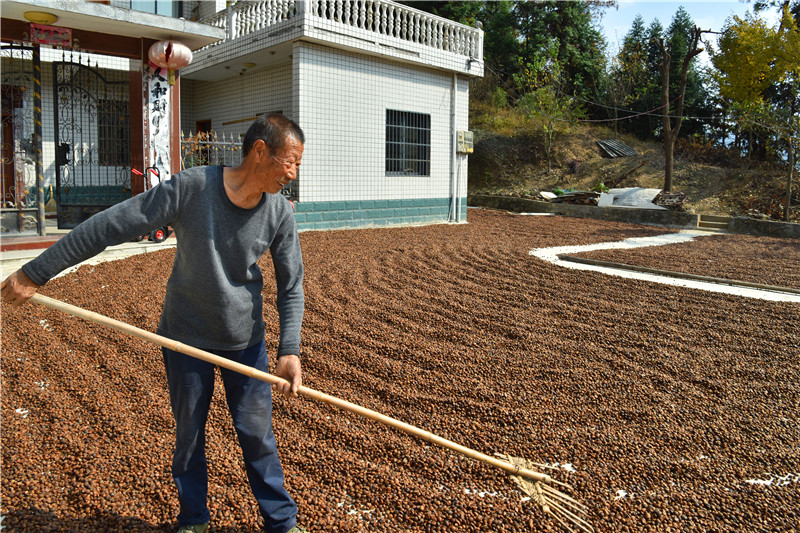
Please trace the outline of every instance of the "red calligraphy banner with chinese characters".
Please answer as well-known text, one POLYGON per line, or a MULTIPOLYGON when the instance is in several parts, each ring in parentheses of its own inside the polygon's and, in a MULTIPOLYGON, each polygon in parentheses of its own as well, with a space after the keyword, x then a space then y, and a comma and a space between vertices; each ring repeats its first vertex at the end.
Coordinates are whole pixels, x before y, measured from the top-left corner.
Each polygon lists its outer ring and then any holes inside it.
POLYGON ((68 28, 64 28, 39 24, 30 23, 30 41, 33 43, 50 45, 71 48, 72 42, 72 30, 68 28))

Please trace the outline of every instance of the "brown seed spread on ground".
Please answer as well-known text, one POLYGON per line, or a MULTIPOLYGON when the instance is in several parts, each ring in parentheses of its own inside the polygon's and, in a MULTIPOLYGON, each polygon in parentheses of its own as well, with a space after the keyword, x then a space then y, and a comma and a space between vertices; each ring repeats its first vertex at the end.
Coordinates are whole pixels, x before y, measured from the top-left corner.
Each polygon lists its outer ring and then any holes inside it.
POLYGON ((800 239, 776 238, 746 235, 712 234, 689 242, 654 248, 649 247, 620 250, 599 250, 576 255, 596 260, 616 262, 643 267, 764 285, 769 285, 800 289, 800 239))
MULTIPOLYGON (((470 209, 469 224, 302 233, 306 271, 303 357, 306 385, 381 412, 488 454, 500 452, 537 461, 572 465, 577 472, 559 471, 554 476, 576 487, 572 495, 590 508, 588 518, 599 531, 792 531, 800 521, 800 438, 796 426, 800 395, 800 305, 761 301, 560 268, 528 255, 532 248, 595 243, 662 233, 672 230, 588 219, 522 216, 470 209)), ((2 510, 7 531, 173 531, 177 505, 169 468, 174 433, 159 348, 31 303, 21 309, 2 308, 2 510)), ((274 419, 288 488, 298 501, 302 523, 312 531, 451 532, 562 531, 522 496, 505 473, 307 398, 288 402, 276 396, 274 419)), ((149 330, 155 330, 174 251, 163 251, 84 268, 48 283, 42 293, 149 330)), ((209 501, 215 533, 256 531, 260 520, 247 483, 220 385, 208 425, 209 501)), ((741 279, 758 268, 760 282, 797 287, 797 268, 784 270, 782 259, 797 266, 800 258, 796 242, 721 235, 735 241, 736 253, 724 256, 725 270, 696 273, 741 279), (764 242, 782 248, 776 258, 763 258, 764 242)), ((672 270, 705 262, 704 246, 674 245, 658 267, 672 270)), ((270 259, 263 259, 268 347, 275 348, 277 328, 270 259)), ((612 261, 625 261, 614 252, 605 252, 612 261)))

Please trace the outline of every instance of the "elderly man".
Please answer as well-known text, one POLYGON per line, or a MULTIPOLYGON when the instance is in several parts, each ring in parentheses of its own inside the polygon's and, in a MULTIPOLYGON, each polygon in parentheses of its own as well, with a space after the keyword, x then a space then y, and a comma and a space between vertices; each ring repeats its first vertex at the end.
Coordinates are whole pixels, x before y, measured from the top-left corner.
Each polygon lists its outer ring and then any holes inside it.
MULTIPOLYGON (((264 337, 262 277, 257 261, 269 249, 275 269, 280 332, 275 373, 287 381, 275 387, 287 397, 296 396, 302 380, 299 346, 304 303, 302 257, 292 207, 279 191, 296 177, 304 149, 304 134, 297 124, 283 115, 274 114, 257 119, 244 135, 242 164, 237 167, 208 166, 188 169, 152 189, 93 216, 1 283, 2 300, 20 306, 57 273, 101 252, 108 246, 126 242, 155 228, 168 225, 174 228, 178 243, 173 269, 169 278, 158 334, 268 372, 269 366, 264 337)), ((171 405, 176 425, 176 441, 172 469, 180 502, 179 533, 205 533, 210 517, 207 505, 207 466, 205 452, 205 426, 214 386, 214 368, 212 364, 163 348, 171 405)), ((297 506, 285 489, 273 431, 271 389, 267 383, 220 368, 227 401, 244 457, 247 477, 269 533, 305 532, 296 522, 297 506)))

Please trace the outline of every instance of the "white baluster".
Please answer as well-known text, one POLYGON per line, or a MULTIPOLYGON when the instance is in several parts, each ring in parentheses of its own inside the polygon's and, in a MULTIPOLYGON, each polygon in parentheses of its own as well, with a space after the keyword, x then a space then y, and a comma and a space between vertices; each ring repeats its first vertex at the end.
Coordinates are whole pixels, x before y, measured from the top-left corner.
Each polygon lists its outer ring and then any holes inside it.
POLYGON ((243 17, 243 21, 244 25, 242 29, 243 31, 243 35, 246 35, 252 32, 253 28, 253 16, 251 7, 249 4, 245 4, 242 11, 243 17))
POLYGON ((248 14, 245 6, 239 6, 238 5, 239 9, 234 11, 238 11, 237 23, 237 33, 240 35, 246 35, 248 30, 248 14))
POLYGON ((396 12, 395 6, 391 5, 387 5, 387 28, 386 35, 391 36, 395 36, 396 29, 395 16, 395 10, 396 12))
POLYGON ((376 26, 375 5, 374 0, 365 0, 366 10, 366 28, 370 31, 376 31, 376 26))
POLYGON ((365 5, 363 1, 357 1, 358 7, 358 27, 360 28, 364 28, 365 22, 365 5))
POLYGON ((431 32, 432 21, 430 17, 426 17, 425 26, 425 37, 424 44, 431 46, 432 40, 432 30, 431 32))
POLYGON ((420 43, 420 25, 421 17, 419 13, 414 14, 413 33, 413 42, 420 43))
POLYGON ((254 7, 254 13, 256 21, 256 27, 260 29, 265 26, 270 24, 269 15, 270 6, 270 2, 268 1, 259 1, 254 7))
POLYGON ((352 0, 344 0, 343 7, 343 12, 342 23, 349 25, 352 24, 351 20, 355 18, 353 12, 352 0))
POLYGON ((338 23, 342 21, 342 0, 335 0, 335 19, 338 23))
POLYGON ((249 13, 244 5, 240 10, 239 34, 243 36, 249 34, 249 13))
POLYGON ((387 4, 382 4, 378 7, 380 7, 380 33, 387 36, 387 4))
POLYGON ((233 7, 228 7, 227 12, 227 31, 229 39, 233 39, 238 36, 237 31, 238 17, 236 13, 232 8, 233 7))

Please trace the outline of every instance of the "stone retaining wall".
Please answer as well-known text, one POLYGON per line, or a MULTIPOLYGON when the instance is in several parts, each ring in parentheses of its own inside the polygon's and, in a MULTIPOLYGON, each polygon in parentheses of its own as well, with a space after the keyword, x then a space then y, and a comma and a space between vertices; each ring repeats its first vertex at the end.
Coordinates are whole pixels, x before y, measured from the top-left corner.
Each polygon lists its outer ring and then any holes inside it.
MULTIPOLYGON (((554 203, 537 200, 514 197, 485 195, 469 195, 467 201, 469 206, 492 208, 515 212, 550 213, 569 216, 600 219, 685 229, 697 229, 698 225, 699 215, 660 209, 649 209, 614 207, 602 207, 561 203, 554 203)), ((750 219, 742 217, 730 217, 728 221, 727 231, 731 233, 800 239, 800 224, 765 220, 750 219)))

